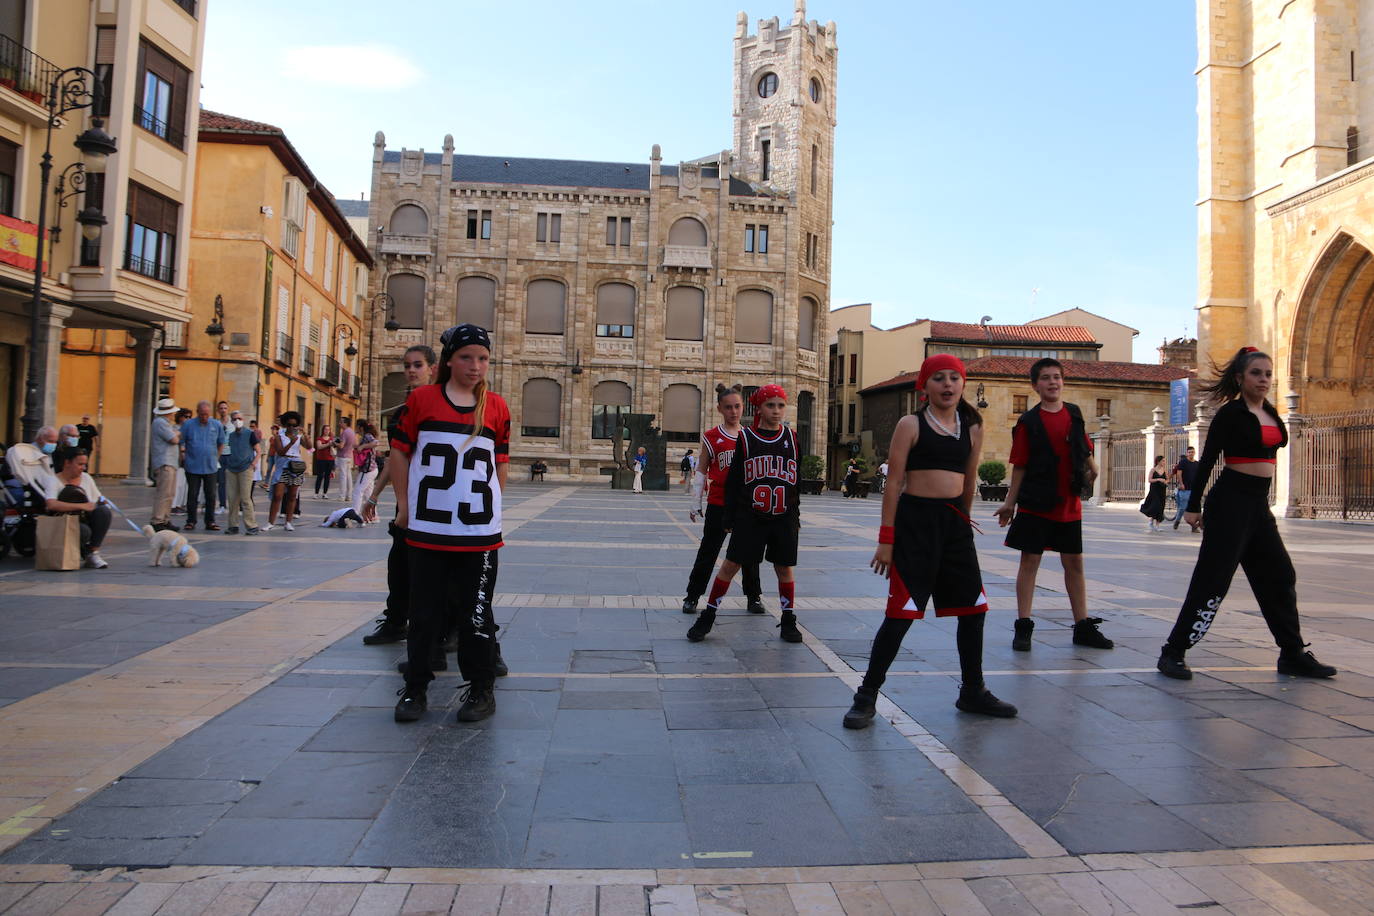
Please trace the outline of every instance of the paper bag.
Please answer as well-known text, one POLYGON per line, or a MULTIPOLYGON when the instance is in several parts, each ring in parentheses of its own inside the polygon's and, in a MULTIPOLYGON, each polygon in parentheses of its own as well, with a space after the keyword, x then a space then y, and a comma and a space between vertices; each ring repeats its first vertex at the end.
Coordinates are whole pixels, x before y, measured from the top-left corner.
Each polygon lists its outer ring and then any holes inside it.
POLYGON ((40 516, 36 518, 36 541, 35 570, 75 570, 81 567, 80 540, 80 516, 75 514, 40 516))

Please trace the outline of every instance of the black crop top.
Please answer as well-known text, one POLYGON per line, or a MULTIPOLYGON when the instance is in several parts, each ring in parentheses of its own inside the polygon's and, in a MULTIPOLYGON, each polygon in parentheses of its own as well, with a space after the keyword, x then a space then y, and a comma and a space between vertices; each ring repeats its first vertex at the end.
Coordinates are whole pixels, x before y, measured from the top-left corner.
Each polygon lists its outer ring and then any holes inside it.
POLYGON ((964 422, 958 439, 938 432, 932 428, 926 417, 926 410, 916 413, 919 426, 918 437, 907 455, 906 470, 944 470, 965 474, 971 449, 970 431, 969 424, 964 422))
MULTIPOLYGON (((1224 453, 1227 458, 1241 458, 1271 460, 1275 458, 1277 449, 1287 445, 1288 439, 1286 428, 1272 405, 1265 401, 1263 407, 1276 422, 1281 433, 1281 439, 1277 446, 1264 446, 1262 435, 1262 425, 1240 397, 1227 403, 1217 410, 1210 424, 1202 454, 1196 471, 1195 482, 1207 482, 1218 459, 1224 453)), ((1186 512, 1201 512, 1203 500, 1203 484, 1192 489, 1186 512)))

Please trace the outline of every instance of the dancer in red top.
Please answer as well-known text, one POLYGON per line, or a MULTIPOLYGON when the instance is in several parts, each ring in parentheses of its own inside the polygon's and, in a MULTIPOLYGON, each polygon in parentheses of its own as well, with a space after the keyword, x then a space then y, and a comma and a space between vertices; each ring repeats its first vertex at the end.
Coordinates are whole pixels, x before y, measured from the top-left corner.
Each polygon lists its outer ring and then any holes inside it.
POLYGON ((412 391, 391 432, 398 526, 405 529, 410 553, 411 601, 404 688, 394 714, 397 721, 417 721, 427 707, 426 688, 432 677, 431 646, 448 620, 457 625, 459 667, 469 686, 457 720, 477 721, 494 714, 495 628, 491 604, 497 573, 497 551, 502 545, 501 499, 509 467, 510 412, 504 400, 486 387, 491 345, 485 329, 465 323, 443 333, 438 382, 412 391))

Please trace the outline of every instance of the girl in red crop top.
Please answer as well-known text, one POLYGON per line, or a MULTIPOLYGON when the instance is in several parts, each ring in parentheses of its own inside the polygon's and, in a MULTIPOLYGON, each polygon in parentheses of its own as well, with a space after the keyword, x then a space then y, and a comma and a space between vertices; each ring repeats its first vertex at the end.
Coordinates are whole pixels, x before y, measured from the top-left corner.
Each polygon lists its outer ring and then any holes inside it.
POLYGON ((1204 389, 1214 401, 1223 401, 1210 426, 1185 518, 1190 525, 1203 524, 1204 536, 1185 600, 1156 667, 1165 675, 1182 680, 1193 676, 1183 658, 1186 651, 1206 636, 1239 566, 1243 566, 1262 613, 1280 651, 1276 669, 1282 674, 1323 678, 1335 676, 1337 670, 1316 660, 1303 641, 1296 603, 1295 572, 1268 505, 1269 485, 1275 470, 1275 451, 1287 444, 1287 431, 1267 397, 1274 377, 1272 359, 1250 346, 1239 350, 1214 384, 1204 389), (1202 515, 1203 489, 1219 456, 1225 455, 1225 468, 1207 496, 1206 512, 1202 515))

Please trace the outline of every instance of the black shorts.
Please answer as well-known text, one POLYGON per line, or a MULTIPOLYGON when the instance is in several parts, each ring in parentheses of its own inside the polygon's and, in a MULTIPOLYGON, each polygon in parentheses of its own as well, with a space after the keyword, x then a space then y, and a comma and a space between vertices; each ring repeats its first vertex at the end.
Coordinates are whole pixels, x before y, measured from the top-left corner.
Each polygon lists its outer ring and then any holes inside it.
POLYGON ((933 600, 936 616, 956 616, 983 613, 988 610, 970 522, 961 509, 959 499, 934 499, 901 494, 894 524, 893 565, 889 578, 889 593, 885 616, 916 620, 923 617, 927 602, 933 600))
POLYGON ((796 567, 798 554, 799 520, 794 516, 784 516, 774 519, 765 518, 747 509, 737 515, 726 553, 727 559, 742 566, 758 565, 764 559, 776 566, 796 567))
POLYGON ((1082 520, 1060 522, 1018 510, 1011 523, 1005 541, 1005 546, 1026 553, 1041 555, 1047 549, 1063 554, 1082 554, 1082 520))

